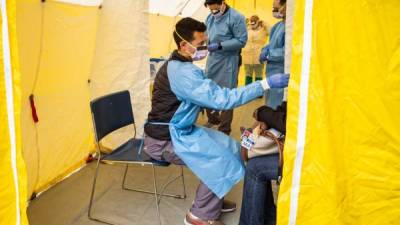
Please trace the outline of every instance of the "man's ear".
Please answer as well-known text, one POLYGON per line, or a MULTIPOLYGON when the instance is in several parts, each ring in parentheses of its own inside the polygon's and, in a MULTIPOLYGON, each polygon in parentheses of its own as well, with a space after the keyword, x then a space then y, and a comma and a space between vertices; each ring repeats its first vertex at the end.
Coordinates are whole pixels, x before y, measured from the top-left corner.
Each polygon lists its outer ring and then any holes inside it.
POLYGON ((186 46, 187 43, 185 41, 181 41, 179 45, 180 47, 181 50, 182 48, 182 47, 186 46))

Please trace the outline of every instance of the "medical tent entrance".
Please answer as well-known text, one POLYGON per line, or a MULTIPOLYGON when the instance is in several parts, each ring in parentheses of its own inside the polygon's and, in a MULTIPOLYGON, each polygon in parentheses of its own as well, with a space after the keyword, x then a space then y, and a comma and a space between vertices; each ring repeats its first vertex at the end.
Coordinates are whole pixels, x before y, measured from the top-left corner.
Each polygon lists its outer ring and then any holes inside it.
MULTIPOLYGON (((96 148, 89 102, 95 98, 120 91, 129 90, 137 129, 140 134, 150 108, 152 82, 150 58, 166 59, 175 46, 171 36, 176 22, 183 17, 191 17, 204 21, 209 12, 199 0, 0 0, 0 27, 0 225, 39 224, 30 219, 41 217, 39 221, 51 221, 46 218, 59 217, 63 220, 63 214, 33 214, 30 208, 38 201, 58 202, 69 211, 77 211, 75 217, 86 218, 88 204, 87 200, 78 207, 72 203, 63 203, 63 198, 87 198, 94 173, 92 158, 96 148), (74 181, 74 187, 84 186, 87 193, 77 192, 74 188, 62 190, 63 184, 74 181), (57 189, 57 195, 46 195, 57 189), (88 175, 78 175, 86 170, 88 175)), ((286 72, 290 73, 288 101, 287 133, 285 141, 283 178, 280 184, 277 202, 278 225, 400 225, 400 0, 379 1, 365 0, 289 0, 287 4, 286 39, 286 72)), ((276 21, 271 16, 272 0, 228 0, 228 4, 248 17, 256 14, 273 25, 276 21)), ((177 202, 160 204, 161 217, 164 224, 182 224, 185 211, 192 199, 185 199, 186 203, 177 202), (173 221, 167 210, 180 210, 183 217, 173 221)), ((105 201, 101 211, 118 219, 145 205, 134 200, 107 208, 105 201)), ((131 130, 123 129, 105 140, 101 150, 108 151, 131 134, 131 130)), ((83 220, 70 220, 64 224, 102 224, 83 220)), ((153 224, 148 222, 124 219, 121 224, 153 224)), ((238 224, 238 213, 225 224, 238 224)), ((196 185, 199 181, 192 175, 188 182, 196 185)), ((241 200, 241 186, 233 194, 241 200)), ((144 182, 151 172, 144 170, 144 182)), ((109 199, 130 199, 111 195, 109 199)), ((155 208, 153 202, 149 200, 148 208, 155 208)), ((155 217, 152 211, 144 216, 155 217)))

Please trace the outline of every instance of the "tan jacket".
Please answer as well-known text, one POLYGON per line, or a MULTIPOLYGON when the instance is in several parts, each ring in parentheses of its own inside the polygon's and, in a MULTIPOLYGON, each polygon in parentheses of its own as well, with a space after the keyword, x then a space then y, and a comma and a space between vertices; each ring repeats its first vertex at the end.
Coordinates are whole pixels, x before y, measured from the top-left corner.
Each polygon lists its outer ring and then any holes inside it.
POLYGON ((279 153, 279 148, 275 141, 270 138, 265 137, 259 134, 261 131, 259 126, 258 126, 253 130, 253 134, 255 134, 256 140, 255 144, 254 145, 250 151, 248 151, 248 158, 251 158, 263 155, 273 154, 275 153, 279 153))
POLYGON ((269 34, 268 29, 265 23, 262 23, 264 24, 260 26, 255 30, 251 29, 251 27, 249 24, 248 28, 248 40, 246 45, 244 49, 242 50, 243 64, 260 64, 259 61, 259 56, 261 52, 261 50, 266 44, 267 43, 269 34))

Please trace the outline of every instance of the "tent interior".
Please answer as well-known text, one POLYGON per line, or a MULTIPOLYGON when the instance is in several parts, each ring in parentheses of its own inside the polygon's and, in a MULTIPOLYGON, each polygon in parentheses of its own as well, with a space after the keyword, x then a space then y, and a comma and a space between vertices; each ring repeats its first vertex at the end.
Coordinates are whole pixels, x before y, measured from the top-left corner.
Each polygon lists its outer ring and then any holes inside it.
MULTIPOLYGON (((22 96, 23 102, 21 115, 23 155, 27 169, 27 194, 29 199, 28 216, 30 224, 98 224, 87 219, 87 211, 94 172, 95 162, 87 163, 88 156, 93 153, 95 148, 89 101, 98 97, 121 90, 130 90, 137 127, 141 127, 149 110, 151 82, 149 67, 149 58, 166 58, 175 47, 172 37, 175 23, 181 18, 189 16, 204 21, 209 12, 204 6, 202 1, 172 0, 68 1, 41 1, 19 0, 16 5, 19 49, 22 80, 22 96), (35 105, 38 121, 32 121, 32 100, 35 105)), ((153 196, 121 191, 121 181, 124 167, 116 165, 102 165, 97 193, 95 214, 119 224, 131 224, 133 220, 140 224, 154 224, 155 210, 153 196)), ((160 205, 162 219, 165 224, 180 224, 192 202, 197 185, 199 181, 190 171, 186 170, 188 199, 182 200, 163 198, 160 205)), ((277 21, 271 17, 272 0, 264 1, 227 1, 231 6, 239 10, 248 17, 256 13, 271 25, 277 21)), ((263 104, 263 100, 258 100, 237 110, 234 119, 232 136, 240 140, 239 126, 251 126, 252 120, 247 112, 263 104)), ((102 151, 108 151, 119 144, 132 134, 132 126, 111 134, 101 145, 102 151)), ((152 172, 144 167, 137 167, 128 174, 129 183, 141 185, 151 185, 145 178, 152 172)), ((157 171, 161 182, 168 179, 177 168, 171 167, 157 171)), ((241 184, 227 197, 240 203, 241 199, 241 184)), ((229 224, 235 224, 239 216, 239 211, 227 216, 224 220, 229 224)), ((205 118, 203 114, 199 119, 199 123, 205 123, 205 118)), ((170 188, 173 192, 180 187, 174 184, 170 188)))
MULTIPOLYGON (((102 224, 88 219, 89 200, 96 166, 95 154, 96 148, 90 103, 93 99, 123 90, 129 90, 138 136, 143 133, 143 125, 150 109, 153 69, 160 65, 149 59, 165 59, 175 47, 172 37, 175 23, 182 17, 193 17, 203 22, 210 11, 198 0, 0 0, 1 31, 0 38, 0 130, 2 138, 0 142, 0 225, 59 225, 102 224)), ((334 0, 287 0, 285 50, 285 71, 290 73, 287 126, 284 156, 283 179, 279 186, 274 184, 278 224, 303 225, 357 225, 400 224, 400 95, 400 0, 390 0, 379 2, 368 0, 334 0)), ((96 216, 116 224, 158 224, 154 196, 121 190, 125 166, 101 164, 93 211, 96 216)), ((162 224, 182 224, 185 215, 192 203, 199 179, 185 168, 187 199, 162 198, 160 205, 162 224)), ((278 21, 271 16, 272 0, 225 0, 228 4, 248 17, 256 14, 270 27, 278 21)), ((240 141, 240 126, 249 127, 253 124, 252 112, 265 103, 264 99, 258 99, 235 110, 231 137, 240 141)), ((130 166, 126 186, 150 189, 152 185, 150 167, 130 166)), ((117 146, 132 137, 136 127, 129 126, 114 132, 103 140, 99 147, 102 152, 109 152, 117 146)), ((223 215, 222 221, 228 225, 238 224, 242 194, 243 183, 238 183, 226 197, 238 203, 238 211, 223 215)), ((178 173, 179 166, 156 169, 160 186, 178 173)), ((181 185, 178 181, 167 188, 166 193, 182 193, 181 185)), ((244 85, 244 72, 242 67, 239 76, 239 85, 244 85)), ((206 123, 206 116, 200 113, 198 124, 206 123)), ((205 67, 203 60, 197 66, 205 67)))

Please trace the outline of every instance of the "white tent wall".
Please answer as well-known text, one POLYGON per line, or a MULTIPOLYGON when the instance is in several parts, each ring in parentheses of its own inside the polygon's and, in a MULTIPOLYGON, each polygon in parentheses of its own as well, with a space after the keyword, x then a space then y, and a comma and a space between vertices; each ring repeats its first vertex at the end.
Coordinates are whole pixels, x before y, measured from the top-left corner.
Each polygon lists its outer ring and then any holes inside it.
MULTIPOLYGON (((102 7, 96 46, 96 50, 90 80, 92 98, 123 90, 129 90, 131 94, 131 98, 136 125, 138 129, 138 135, 142 134, 142 127, 150 108, 150 89, 149 82, 150 78, 149 63, 149 44, 148 29, 149 25, 148 18, 148 0, 105 0, 102 7)), ((121 143, 122 140, 133 136, 132 128, 127 128, 115 133, 105 140, 103 145, 109 148, 121 143)))
POLYGON ((204 20, 208 14, 208 10, 204 6, 204 1, 202 0, 149 0, 149 12, 152 14, 163 15, 171 17, 177 17, 175 16, 186 17, 193 17, 200 20, 204 20))
POLYGON ((172 35, 176 22, 180 20, 183 17, 191 17, 204 22, 209 13, 208 9, 204 7, 204 1, 184 0, 149 0, 149 16, 150 38, 149 42, 151 43, 150 48, 150 57, 164 57, 170 54, 172 50, 176 48, 176 44, 173 40, 172 35))
POLYGON ((285 29, 285 71, 286 73, 290 73, 291 60, 291 56, 292 50, 291 48, 293 27, 293 19, 295 3, 295 0, 287 0, 286 16, 285 29))

